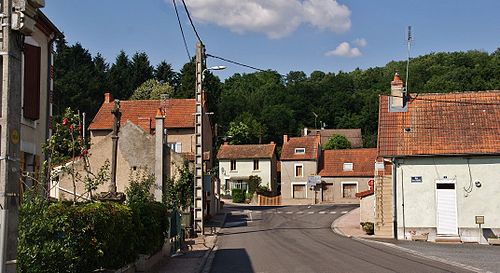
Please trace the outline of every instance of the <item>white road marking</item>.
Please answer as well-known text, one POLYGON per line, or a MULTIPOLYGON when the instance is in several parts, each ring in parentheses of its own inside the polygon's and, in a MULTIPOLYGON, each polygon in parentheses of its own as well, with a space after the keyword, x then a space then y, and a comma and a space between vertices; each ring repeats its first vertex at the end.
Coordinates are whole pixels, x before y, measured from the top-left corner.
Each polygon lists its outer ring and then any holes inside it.
POLYGON ((345 214, 349 211, 343 211, 340 213, 345 214))
POLYGON ((326 214, 326 212, 324 211, 320 211, 319 214, 326 214))
POLYGON ((287 214, 292 214, 294 212, 289 211, 287 212, 285 213, 287 214))
POLYGON ((310 206, 307 207, 308 209, 312 207, 310 206))
POLYGON ((277 211, 277 214, 282 214, 284 212, 280 211, 277 211))
POLYGON ((310 212, 307 213, 309 214, 314 214, 314 211, 310 211, 310 212))
POLYGON ((330 211, 330 214, 336 214, 336 211, 330 211))
POLYGON ((303 212, 302 211, 298 211, 297 214, 303 214, 303 212))

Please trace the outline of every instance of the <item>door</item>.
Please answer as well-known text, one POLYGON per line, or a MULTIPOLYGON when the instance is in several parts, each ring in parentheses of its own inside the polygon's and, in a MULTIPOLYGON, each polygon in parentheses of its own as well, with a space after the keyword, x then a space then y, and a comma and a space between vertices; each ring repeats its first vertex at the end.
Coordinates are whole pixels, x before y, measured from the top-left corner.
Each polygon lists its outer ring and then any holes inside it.
POLYGON ((295 184, 291 186, 293 186, 293 198, 296 199, 305 199, 306 197, 306 185, 302 184, 297 185, 295 184))
POLYGON ((322 185, 322 201, 325 202, 333 202, 334 200, 334 184, 332 183, 326 183, 322 185))
POLYGON ((356 198, 355 194, 357 193, 357 184, 355 183, 342 183, 342 197, 344 198, 351 199, 356 198))
POLYGON ((445 180, 437 180, 436 183, 437 221, 437 235, 458 235, 457 216, 457 205, 456 196, 455 181, 445 180))

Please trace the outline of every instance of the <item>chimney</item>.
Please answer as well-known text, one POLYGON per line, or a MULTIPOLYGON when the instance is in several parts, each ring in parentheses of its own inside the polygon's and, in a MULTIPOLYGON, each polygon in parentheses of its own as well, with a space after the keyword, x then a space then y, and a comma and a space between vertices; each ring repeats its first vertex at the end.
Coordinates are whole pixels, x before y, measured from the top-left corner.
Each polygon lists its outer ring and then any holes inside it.
POLYGON ((390 106, 394 108, 397 107, 401 108, 404 107, 404 102, 403 98, 404 94, 404 86, 403 82, 400 78, 398 72, 395 72, 393 81, 391 83, 391 101, 390 99, 391 104, 390 106))
POLYGON ((104 103, 110 103, 114 101, 113 96, 111 93, 107 92, 105 93, 104 94, 104 103))
POLYGON ((307 136, 308 134, 308 129, 309 128, 305 127, 303 132, 303 136, 307 136))
POLYGON ((283 144, 287 143, 289 140, 289 139, 288 135, 283 135, 283 144))
MULTIPOLYGON (((155 128, 156 126, 155 135, 155 184, 154 197, 156 201, 162 201, 163 183, 163 178, 169 176, 168 161, 167 153, 165 147, 167 133, 163 130, 165 117, 162 112, 160 107, 156 113, 155 122, 155 128)), ((148 118, 149 122, 151 120, 148 118)))
POLYGON ((270 144, 275 144, 275 142, 273 141, 271 141, 270 144))

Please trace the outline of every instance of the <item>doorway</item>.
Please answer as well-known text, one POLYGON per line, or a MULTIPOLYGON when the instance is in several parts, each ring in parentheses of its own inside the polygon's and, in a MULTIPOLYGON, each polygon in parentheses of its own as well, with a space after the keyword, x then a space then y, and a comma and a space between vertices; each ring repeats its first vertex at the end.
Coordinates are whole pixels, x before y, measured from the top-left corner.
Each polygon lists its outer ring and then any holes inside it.
POLYGON ((436 180, 436 200, 437 234, 440 235, 458 235, 457 211, 456 190, 456 180, 436 180))

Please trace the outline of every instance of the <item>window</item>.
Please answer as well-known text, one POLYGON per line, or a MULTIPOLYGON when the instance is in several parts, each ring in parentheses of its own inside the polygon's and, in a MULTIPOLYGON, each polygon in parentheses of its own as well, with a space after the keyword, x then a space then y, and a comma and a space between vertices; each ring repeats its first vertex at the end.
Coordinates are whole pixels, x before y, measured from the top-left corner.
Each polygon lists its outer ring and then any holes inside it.
POLYGON ((253 162, 253 170, 259 170, 259 161, 258 159, 254 159, 253 162))
POLYGON ((173 151, 177 153, 182 153, 182 144, 181 142, 178 142, 174 143, 168 143, 169 148, 173 151))
POLYGON ((305 199, 307 194, 307 192, 306 185, 302 184, 292 184, 292 198, 295 199, 305 199))
POLYGON ((305 148, 295 148, 295 154, 305 154, 305 148))
POLYGON ((344 163, 343 166, 343 171, 353 171, 353 163, 344 163))
POLYGON ((303 165, 301 164, 296 164, 295 167, 295 177, 303 177, 303 165))
POLYGON ((231 171, 235 171, 236 169, 236 160, 231 160, 230 163, 230 169, 231 171))
POLYGON ((355 194, 356 194, 358 189, 358 185, 357 182, 342 182, 342 197, 345 198, 351 199, 356 198, 355 194))
POLYGON ((26 119, 37 120, 40 118, 40 83, 41 51, 40 47, 35 46, 27 44, 25 44, 24 49, 24 77, 23 110, 23 115, 26 119))

